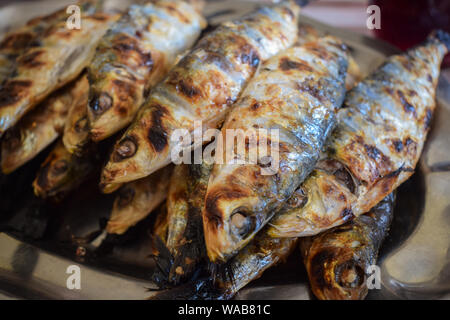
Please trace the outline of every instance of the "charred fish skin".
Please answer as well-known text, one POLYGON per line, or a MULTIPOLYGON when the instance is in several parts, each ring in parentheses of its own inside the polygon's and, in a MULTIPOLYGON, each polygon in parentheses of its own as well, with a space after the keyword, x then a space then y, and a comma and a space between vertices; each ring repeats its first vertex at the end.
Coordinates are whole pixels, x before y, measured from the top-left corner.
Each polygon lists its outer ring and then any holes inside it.
POLYGON ((43 199, 53 197, 59 199, 82 183, 87 176, 91 173, 94 168, 94 161, 88 157, 84 157, 80 158, 75 156, 66 150, 61 140, 59 140, 42 165, 33 183, 34 194, 43 199))
POLYGON ((100 141, 110 136, 126 126, 130 123, 143 102, 145 93, 165 76, 176 60, 177 56, 192 46, 206 24, 204 19, 194 6, 185 1, 167 0, 161 0, 154 3, 150 2, 142 5, 136 4, 131 5, 126 14, 110 28, 97 47, 96 54, 89 67, 90 95, 88 111, 92 137, 93 141, 100 141))
POLYGON ((172 166, 168 166, 147 177, 124 185, 118 192, 118 194, 114 201, 112 211, 106 227, 106 231, 111 234, 115 234, 119 235, 123 234, 131 227, 135 225, 146 217, 166 199, 169 183, 170 176, 172 171, 172 166))
POLYGON ((0 135, 17 123, 22 116, 32 109, 52 92, 73 80, 79 75, 93 57, 97 43, 106 31, 111 22, 117 19, 117 15, 109 15, 100 13, 82 14, 81 19, 84 26, 80 29, 68 29, 65 20, 51 25, 44 31, 39 39, 39 45, 28 48, 17 57, 15 66, 12 76, 6 80, 0 90, 0 135))
POLYGON ((242 250, 239 253, 224 264, 214 265, 209 272, 213 273, 209 276, 202 276, 187 283, 174 288, 160 292, 151 298, 153 300, 177 300, 181 299, 186 300, 228 300, 233 298, 237 293, 240 290, 252 281, 258 279, 268 269, 276 265, 285 261, 295 248, 297 244, 297 238, 285 238, 275 239, 269 236, 264 229, 242 250))
MULTIPOLYGON (((231 106, 237 99, 242 89, 253 75, 260 63, 293 44, 296 37, 299 7, 293 2, 284 2, 273 7, 264 7, 236 21, 223 23, 218 28, 204 36, 198 43, 169 73, 166 78, 153 89, 151 94, 139 111, 135 119, 122 138, 118 141, 102 174, 102 183, 119 183, 137 179, 147 175, 170 162, 171 152, 175 145, 170 136, 177 129, 184 129, 192 133, 195 120, 202 121, 203 128, 214 128, 220 125, 231 106)), ((189 150, 192 146, 182 146, 189 150)))
POLYGON ((393 216, 395 195, 390 194, 378 204, 369 212, 343 225, 339 226, 313 237, 300 238, 300 246, 313 293, 319 300, 363 300, 368 293, 367 280, 370 275, 367 270, 369 266, 375 265, 380 247, 388 232, 393 216))
POLYGON ((326 151, 327 155, 301 187, 303 195, 301 206, 288 208, 277 214, 271 222, 272 227, 270 233, 274 237, 310 236, 341 224, 368 211, 413 174, 430 127, 435 105, 435 96, 440 64, 450 45, 450 36, 444 32, 436 32, 431 34, 427 41, 403 54, 390 57, 383 65, 347 93, 343 108, 338 113, 338 125, 332 135, 326 151))
POLYGON ((160 287, 170 287, 175 286, 188 279, 200 268, 199 265, 206 260, 206 252, 204 245, 201 211, 204 204, 204 198, 212 165, 205 162, 201 164, 183 164, 175 167, 171 180, 167 202, 168 212, 168 222, 167 241, 165 241, 165 248, 161 249, 161 254, 155 258, 157 265, 161 267, 154 273, 153 278, 160 287))
MULTIPOLYGON (((27 49, 31 47, 35 47, 40 45, 40 37, 48 27, 55 23, 67 20, 68 15, 65 8, 47 15, 34 18, 28 21, 25 25, 7 33, 0 43, 0 84, 9 77, 14 69, 15 63, 18 56, 27 49)), ((80 1, 78 4, 81 10, 86 14, 91 14, 100 9, 100 4, 89 1, 80 1)))
MULTIPOLYGON (((173 264, 170 270, 168 281, 172 285, 176 285, 192 276, 198 267, 200 263, 206 261, 206 250, 204 244, 202 217, 201 213, 204 205, 204 200, 211 170, 212 170, 212 164, 202 163, 204 164, 192 164, 188 166, 188 178, 190 182, 187 189, 188 201, 187 206, 186 223, 181 237, 175 237, 180 240, 177 244, 172 243, 168 244, 168 248, 173 254, 173 264)), ((169 225, 169 232, 172 230, 169 225)))
POLYGON ((226 157, 229 150, 223 149, 223 163, 215 165, 209 182, 203 219, 205 238, 209 259, 213 262, 224 262, 245 246, 292 194, 314 168, 326 140, 336 123, 336 112, 343 103, 345 92, 345 81, 348 62, 347 49, 337 38, 325 37, 316 41, 292 47, 272 58, 263 64, 258 75, 251 80, 228 116, 222 128, 222 140, 226 141, 226 134, 231 130, 253 130, 255 135, 253 144, 249 143, 245 152, 257 154, 262 144, 267 144, 267 156, 271 161, 268 165, 260 157, 255 164, 230 162, 226 157), (269 142, 272 138, 271 130, 277 130, 279 136, 278 147, 269 142), (262 170, 268 170, 273 165, 270 174, 263 174, 262 170), (266 133, 258 130, 265 129, 266 133), (278 159, 273 158, 275 153, 278 159))
POLYGON ((2 141, 2 155, 1 164, 3 173, 8 174, 12 172, 33 158, 44 149, 57 139, 62 133, 69 110, 78 98, 80 94, 80 90, 83 85, 80 78, 49 96, 46 100, 20 120, 16 126, 9 130, 5 135, 2 141))
POLYGON ((90 141, 88 120, 87 115, 87 108, 89 89, 89 85, 86 74, 80 80, 81 83, 78 92, 76 100, 70 107, 64 127, 63 140, 64 145, 69 152, 81 157, 85 151, 86 151, 90 141))

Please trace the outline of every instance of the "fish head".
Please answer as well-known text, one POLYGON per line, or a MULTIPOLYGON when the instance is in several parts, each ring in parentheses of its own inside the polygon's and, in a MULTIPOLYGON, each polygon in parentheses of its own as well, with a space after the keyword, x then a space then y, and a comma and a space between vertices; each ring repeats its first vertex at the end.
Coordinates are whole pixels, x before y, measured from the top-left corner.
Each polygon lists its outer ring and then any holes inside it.
POLYGON ((270 207, 261 195, 261 189, 248 177, 253 175, 260 167, 248 165, 226 165, 229 170, 219 170, 215 167, 210 178, 203 211, 203 218, 204 234, 207 251, 210 261, 214 263, 220 263, 225 262, 238 253, 271 218, 272 211, 270 207), (220 171, 220 177, 214 173, 220 171))
POLYGON ((327 246, 323 245, 319 248, 314 248, 321 245, 320 241, 315 241, 309 250, 313 255, 307 264, 308 272, 310 280, 314 293, 319 299, 348 300, 356 300, 363 299, 367 293, 367 281, 368 275, 365 271, 370 264, 359 247, 364 247, 364 239, 359 239, 358 232, 351 231, 352 224, 341 225, 342 233, 338 233, 326 240, 327 246), (345 239, 342 238, 341 234, 345 234, 345 239))

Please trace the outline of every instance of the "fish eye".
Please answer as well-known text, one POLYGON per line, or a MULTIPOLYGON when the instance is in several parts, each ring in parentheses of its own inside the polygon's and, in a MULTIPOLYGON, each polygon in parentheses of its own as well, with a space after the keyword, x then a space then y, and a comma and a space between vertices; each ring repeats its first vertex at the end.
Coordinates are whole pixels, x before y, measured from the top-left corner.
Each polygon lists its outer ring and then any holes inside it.
POLYGON ((250 233, 252 224, 250 217, 248 215, 241 211, 235 211, 237 212, 233 213, 230 220, 232 232, 242 238, 243 238, 250 233))
POLYGON ((112 98, 108 93, 102 92, 101 94, 95 97, 91 101, 90 106, 95 115, 100 115, 110 108, 111 108, 112 104, 113 104, 113 100, 112 98))
POLYGON ((115 154, 114 161, 118 161, 131 157, 136 153, 137 149, 137 145, 135 141, 132 137, 127 137, 120 141, 119 143, 114 154, 115 154))
POLYGON ((365 273, 363 269, 354 261, 347 261, 341 264, 340 264, 335 267, 335 280, 341 287, 350 289, 353 288, 357 288, 361 286, 364 282, 365 278, 365 273))
POLYGON ((51 168, 50 173, 52 176, 56 176, 60 175, 64 173, 68 170, 69 166, 67 160, 57 160, 51 168))

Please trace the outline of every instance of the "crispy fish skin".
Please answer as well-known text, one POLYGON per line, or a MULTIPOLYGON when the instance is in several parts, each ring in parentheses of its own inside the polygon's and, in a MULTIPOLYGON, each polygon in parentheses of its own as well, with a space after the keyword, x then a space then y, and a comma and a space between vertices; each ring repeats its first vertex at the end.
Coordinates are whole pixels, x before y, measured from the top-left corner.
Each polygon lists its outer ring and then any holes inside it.
POLYGON ((80 94, 80 90, 83 85, 81 78, 54 93, 31 112, 26 115, 20 120, 18 124, 6 133, 2 142, 2 156, 1 163, 3 173, 8 174, 15 170, 33 158, 44 149, 57 139, 62 133, 69 110, 78 98, 80 94))
MULTIPOLYGON (((67 20, 68 16, 66 12, 66 7, 50 14, 34 18, 27 22, 27 24, 10 32, 5 35, 0 43, 0 83, 2 83, 11 73, 14 69, 16 58, 29 47, 39 46, 41 34, 50 26, 55 23, 67 20)), ((100 8, 100 4, 89 1, 80 1, 78 4, 84 13, 91 14, 100 8)))
MULTIPOLYGON (((102 173, 101 183, 119 183, 137 179, 148 175, 171 161, 171 151, 179 143, 171 140, 171 135, 177 128, 193 132, 195 120, 201 121, 204 129, 218 127, 248 81, 253 75, 262 60, 264 61, 293 44, 296 38, 299 7, 293 2, 288 1, 273 7, 264 7, 238 20, 221 24, 218 28, 204 36, 194 48, 171 70, 166 78, 153 89, 151 94, 139 111, 136 118, 123 136, 116 144, 110 158, 102 173)), ((191 150, 191 146, 183 145, 186 150, 191 150)))
POLYGON ((86 157, 80 158, 73 155, 66 150, 61 140, 60 139, 41 166, 33 183, 34 192, 38 197, 45 198, 61 196, 80 185, 84 180, 92 171, 95 168, 92 160, 86 157))
POLYGON ((300 246, 313 293, 319 300, 359 300, 364 299, 368 292, 367 279, 370 275, 367 270, 369 266, 375 265, 381 245, 388 232, 392 220, 394 207, 394 195, 390 194, 378 204, 369 212, 345 224, 329 230, 316 236, 300 238, 300 246))
POLYGON ((410 50, 404 54, 391 57, 379 68, 355 87, 347 94, 343 109, 338 112, 338 125, 331 138, 327 148, 327 156, 298 190, 299 207, 288 208, 277 214, 271 222, 272 227, 269 232, 274 237, 297 237, 313 235, 343 223, 368 211, 413 174, 429 130, 435 106, 435 94, 441 62, 450 45, 450 36, 443 32, 437 32, 432 34, 424 44, 410 50))
POLYGON ((75 102, 71 106, 68 112, 68 115, 65 122, 63 136, 62 140, 67 150, 71 153, 81 156, 83 153, 90 140, 89 133, 89 127, 87 115, 87 107, 89 91, 89 85, 87 75, 83 75, 80 80, 75 102))
POLYGON ((117 19, 117 15, 110 15, 99 13, 81 15, 82 29, 68 29, 64 20, 51 25, 45 30, 39 40, 38 45, 28 48, 17 57, 15 69, 12 76, 6 80, 0 90, 0 135, 17 123, 19 119, 55 90, 76 78, 87 65, 94 55, 96 45, 107 29, 111 22, 117 19))
POLYGON ((207 23, 196 8, 185 1, 164 0, 154 3, 150 2, 142 5, 135 4, 131 6, 126 14, 109 29, 97 48, 96 54, 89 68, 90 94, 88 113, 93 141, 100 141, 110 136, 126 126, 131 122, 144 99, 144 93, 161 80, 175 63, 177 56, 192 46, 207 23))
POLYGON ((226 141, 229 130, 253 130, 255 135, 253 144, 249 143, 244 152, 257 154, 261 145, 267 144, 267 155, 258 155, 257 163, 237 163, 226 159, 227 148, 221 149, 223 162, 215 164, 208 187, 203 214, 203 222, 206 246, 209 258, 212 262, 224 262, 245 246, 292 194, 314 168, 326 140, 337 122, 335 114, 344 100, 346 71, 348 63, 347 48, 337 38, 327 36, 314 42, 292 47, 272 58, 262 65, 260 72, 247 86, 238 102, 234 106, 222 128, 222 140, 226 141), (271 168, 269 174, 261 172, 270 166, 262 158, 272 157, 276 152, 279 159, 277 168, 271 168), (279 133, 278 147, 270 145, 271 133, 268 131, 276 129, 279 133), (258 133, 259 129, 265 129, 268 133, 258 133))
POLYGON ((114 201, 111 215, 106 227, 106 231, 111 234, 116 234, 120 235, 125 233, 129 228, 135 225, 140 221, 147 217, 150 213, 166 199, 168 190, 170 177, 172 170, 172 166, 168 166, 147 177, 127 184, 120 188, 117 196, 114 201))

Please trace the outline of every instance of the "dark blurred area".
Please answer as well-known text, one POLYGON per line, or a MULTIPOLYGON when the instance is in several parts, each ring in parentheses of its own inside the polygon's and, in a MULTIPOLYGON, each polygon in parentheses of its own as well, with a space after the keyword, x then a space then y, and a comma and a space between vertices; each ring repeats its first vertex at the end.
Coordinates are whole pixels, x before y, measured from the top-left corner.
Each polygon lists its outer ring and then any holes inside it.
MULTIPOLYGON (((441 29, 450 32, 450 1, 448 0, 370 0, 369 5, 376 5, 380 7, 381 17, 381 29, 375 29, 374 32, 376 36, 398 47, 403 50, 405 50, 423 41, 432 30, 441 29)), ((450 66, 450 55, 447 55, 443 65, 447 67, 450 66)))

